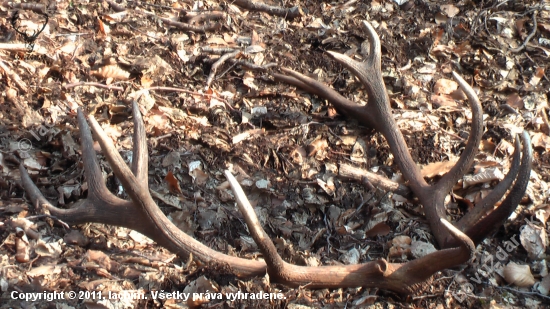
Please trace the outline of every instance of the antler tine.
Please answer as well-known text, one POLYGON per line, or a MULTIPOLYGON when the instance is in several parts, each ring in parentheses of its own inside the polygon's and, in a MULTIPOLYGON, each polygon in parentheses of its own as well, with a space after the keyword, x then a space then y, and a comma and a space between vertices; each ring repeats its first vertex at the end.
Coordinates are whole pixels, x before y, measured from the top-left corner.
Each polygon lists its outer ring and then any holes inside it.
MULTIPOLYGON (((455 72, 452 72, 454 78, 467 97, 469 102, 472 113, 472 118, 471 129, 466 146, 457 163, 439 180, 434 189, 444 191, 449 192, 457 181, 463 176, 472 165, 482 137, 483 129, 483 125, 482 108, 478 97, 472 88, 460 75, 455 72)), ((442 203, 440 207, 444 207, 442 203)))
POLYGON ((473 226, 465 230, 465 233, 471 237, 474 243, 478 244, 497 228, 503 224, 517 207, 524 195, 528 185, 531 171, 532 157, 532 150, 530 138, 526 130, 522 132, 521 137, 523 146, 521 164, 518 175, 514 184, 507 196, 501 204, 488 215, 479 221, 473 226))
MULTIPOLYGON (((361 82, 366 89, 368 96, 368 104, 365 106, 357 106, 352 110, 354 117, 367 122, 384 135, 388 143, 398 165, 405 178, 409 181, 412 189, 418 196, 420 192, 428 192, 432 193, 432 191, 422 176, 419 169, 414 162, 407 148, 407 145, 396 123, 393 119, 390 102, 382 76, 381 65, 381 46, 379 38, 372 26, 368 22, 363 21, 371 46, 369 55, 366 58, 365 62, 359 62, 352 59, 345 55, 339 53, 328 51, 330 55, 354 74, 361 82), (364 117, 365 114, 370 114, 369 118, 364 117)), ((340 102, 330 101, 338 108, 342 108, 340 102)), ((292 74, 293 77, 300 79, 297 75, 292 74)))
POLYGON ((132 171, 138 181, 140 181, 143 186, 147 186, 148 168, 148 154, 146 138, 145 127, 141 124, 143 124, 142 116, 139 110, 139 107, 136 101, 132 101, 132 112, 134 121, 133 146, 132 171))
POLYGON ((275 73, 273 75, 276 81, 280 81, 288 83, 324 98, 339 108, 343 112, 350 116, 353 116, 360 119, 365 122, 366 125, 374 127, 376 123, 374 120, 373 115, 367 109, 363 108, 352 101, 344 97, 339 93, 331 88, 316 80, 300 73, 287 68, 281 68, 282 71, 292 76, 293 77, 275 73))
MULTIPOLYGON (((355 61, 348 57, 339 53, 328 51, 328 53, 354 73, 368 90, 369 97, 371 93, 380 95, 379 90, 384 90, 383 93, 387 98, 387 93, 385 90, 385 84, 379 85, 378 81, 382 81, 381 60, 381 43, 379 37, 373 27, 367 21, 363 21, 363 25, 366 31, 370 45, 369 53, 364 62, 355 61)), ((387 101, 389 102, 389 97, 387 101)))
POLYGON ((90 131, 90 129, 87 123, 81 108, 77 108, 77 114, 78 126, 80 130, 81 143, 82 159, 87 180, 89 193, 95 194, 98 193, 110 194, 109 190, 106 187, 95 152, 93 148, 94 143, 90 131))
POLYGON ((225 175, 232 189, 239 208, 249 229, 251 235, 263 255, 267 265, 267 269, 271 279, 276 282, 293 286, 305 286, 309 288, 351 287, 356 286, 368 287, 373 286, 398 292, 404 294, 412 294, 425 287, 427 281, 435 272, 467 262, 473 255, 475 247, 471 239, 447 221, 441 218, 441 223, 455 239, 457 247, 437 251, 421 258, 402 264, 387 263, 384 259, 357 265, 308 267, 293 265, 285 262, 279 255, 273 242, 262 227, 254 211, 240 185, 229 171, 225 171, 225 175))
MULTIPOLYGON (((79 224, 89 222, 99 222, 107 224, 120 225, 119 220, 120 216, 126 214, 132 205, 127 201, 121 199, 115 196, 106 188, 93 147, 93 140, 88 126, 81 110, 78 108, 77 115, 78 124, 80 129, 82 156, 86 178, 88 183, 88 198, 77 202, 71 209, 63 209, 53 206, 42 194, 31 179, 23 164, 20 165, 20 171, 22 184, 30 199, 33 204, 38 206, 37 212, 49 214, 69 224, 79 224)), ((139 222, 142 218, 139 213, 128 222, 127 227, 134 228, 135 222, 139 222)))
POLYGON ((456 227, 463 231, 465 231, 471 227, 476 223, 487 213, 491 210, 494 206, 504 195, 512 185, 518 174, 520 166, 521 150, 520 137, 516 134, 514 145, 515 149, 514 150, 512 163, 510 169, 504 179, 498 183, 488 195, 480 201, 476 203, 475 207, 469 211, 456 223, 456 227))

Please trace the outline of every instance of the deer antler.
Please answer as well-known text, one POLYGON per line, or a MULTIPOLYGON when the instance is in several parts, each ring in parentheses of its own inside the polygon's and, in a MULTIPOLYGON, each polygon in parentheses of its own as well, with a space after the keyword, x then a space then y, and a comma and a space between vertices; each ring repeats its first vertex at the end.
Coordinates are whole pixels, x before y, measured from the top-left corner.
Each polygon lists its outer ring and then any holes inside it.
MULTIPOLYGON (((208 248, 180 230, 165 216, 154 202, 147 188, 147 153, 144 127, 137 103, 133 102, 134 128, 134 154, 130 170, 92 115, 88 117, 91 128, 114 172, 132 201, 126 201, 118 198, 109 192, 102 180, 100 169, 92 145, 92 137, 82 111, 78 110, 78 121, 80 129, 82 152, 86 175, 89 185, 88 198, 76 204, 70 209, 59 209, 48 202, 31 180, 24 167, 20 166, 23 186, 38 211, 48 213, 70 224, 78 224, 86 222, 95 222, 127 227, 142 233, 173 252, 185 257, 192 255, 196 259, 214 266, 229 267, 234 274, 240 277, 258 276, 268 272, 272 281, 291 286, 304 286, 312 288, 362 287, 376 287, 410 295, 427 286, 435 272, 467 262, 473 255, 474 243, 467 235, 447 221, 435 211, 429 221, 448 237, 448 244, 444 249, 407 263, 389 263, 383 259, 356 265, 305 267, 288 264, 279 256, 273 243, 262 228, 255 213, 238 183, 229 172, 225 172, 252 236, 264 256, 265 262, 245 259, 227 255, 208 248)), ((381 111, 373 117, 364 107, 359 107, 322 84, 289 70, 284 70, 292 76, 277 75, 278 79, 287 81, 330 99, 338 108, 354 113, 384 133, 390 144, 403 172, 410 182, 414 192, 425 206, 435 207, 427 192, 431 187, 425 183, 408 153, 403 137, 398 130, 392 118, 387 95, 379 71, 378 78, 363 76, 365 80, 374 82, 366 85, 369 92, 369 106, 381 111), (384 122, 376 122, 380 115, 385 115, 384 122), (382 100, 376 100, 381 95, 382 100)), ((502 204, 509 208, 515 208, 525 190, 528 178, 523 179, 521 175, 529 174, 530 150, 528 136, 523 134, 524 147, 520 173, 510 194, 502 204)), ((380 71, 380 43, 373 29, 365 23, 372 45, 371 56, 367 62, 380 71)), ((493 223, 503 219, 502 214, 493 215, 500 207, 484 218, 478 217, 471 219, 464 229, 483 229, 479 224, 488 218, 493 223)), ((470 152, 466 160, 463 155, 458 164, 470 165, 477 145, 470 145, 473 140, 479 142, 480 137, 470 137, 466 151, 470 152)), ((479 102, 467 84, 462 81, 461 86, 478 105, 476 117, 480 117, 479 102)), ((454 181, 468 168, 464 166, 453 169, 447 177, 454 181)), ((363 64, 348 59, 340 61, 354 67, 365 69, 363 64)), ((449 179, 434 187, 450 190, 449 179)), ((519 145, 517 141, 513 164, 519 163, 519 145)), ((337 59, 346 59, 339 54, 330 53, 337 59)), ((444 197, 446 193, 436 194, 444 197)))
MULTIPOLYGON (((366 89, 368 96, 368 103, 364 106, 359 106, 323 84, 290 69, 281 69, 290 76, 274 74, 275 80, 285 82, 304 89, 326 99, 342 112, 355 118, 381 132, 386 139, 398 165, 405 178, 409 181, 409 186, 423 206, 432 231, 441 248, 447 248, 456 245, 455 238, 449 234, 449 229, 445 227, 440 219, 446 217, 444 199, 458 180, 471 167, 482 136, 482 109, 478 98, 474 91, 457 73, 453 72, 453 76, 468 98, 472 112, 472 128, 465 149, 456 164, 436 184, 430 185, 425 181, 407 149, 407 145, 392 116, 389 98, 383 81, 381 67, 381 44, 378 36, 370 24, 364 20, 363 24, 370 42, 369 54, 364 62, 359 62, 339 53, 328 52, 334 59, 343 65, 357 77, 366 89)), ((521 136, 523 147, 521 165, 519 164, 520 154, 519 141, 516 137, 513 165, 505 179, 486 197, 481 201, 475 211, 458 222, 459 229, 472 239, 476 245, 508 218, 518 205, 526 190, 531 169, 532 153, 530 140, 526 131, 521 136), (508 196, 498 208, 482 219, 484 215, 492 209, 493 205, 501 199, 515 180, 508 196)))
POLYGON ((245 220, 267 263, 230 256, 213 250, 200 243, 180 230, 165 216, 154 202, 147 187, 147 153, 144 127, 137 103, 133 102, 134 136, 133 156, 131 170, 125 163, 93 116, 88 117, 91 128, 114 172, 132 201, 123 200, 110 193, 102 180, 98 162, 94 152, 92 137, 87 123, 81 110, 77 111, 80 130, 82 152, 86 176, 89 186, 88 198, 77 203, 70 209, 60 209, 49 203, 34 184, 23 165, 20 166, 23 186, 38 211, 49 214, 71 225, 89 222, 94 222, 126 227, 142 233, 173 252, 185 257, 191 255, 202 262, 221 267, 228 266, 235 275, 245 278, 270 273, 272 281, 292 286, 306 286, 311 288, 332 287, 352 287, 359 286, 383 288, 405 294, 412 293, 428 280, 434 272, 465 262, 470 258, 474 248, 470 239, 449 223, 442 219, 442 224, 456 240, 457 247, 438 251, 422 258, 404 264, 388 263, 383 259, 358 265, 307 267, 291 265, 283 261, 277 253, 274 245, 261 227, 255 214, 241 188, 233 176, 226 170, 226 175, 235 194, 237 202, 244 216, 245 220))

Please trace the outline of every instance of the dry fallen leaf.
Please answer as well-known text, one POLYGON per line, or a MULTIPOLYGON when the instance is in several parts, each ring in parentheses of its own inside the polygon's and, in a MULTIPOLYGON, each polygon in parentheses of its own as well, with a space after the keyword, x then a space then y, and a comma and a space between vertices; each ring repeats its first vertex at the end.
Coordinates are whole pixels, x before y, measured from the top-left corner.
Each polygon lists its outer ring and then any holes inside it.
POLYGON ((25 263, 29 262, 30 258, 30 246, 29 241, 24 231, 20 228, 16 228, 16 233, 15 246, 16 250, 15 257, 16 261, 20 263, 25 263))
POLYGON ((165 179, 167 183, 169 191, 173 194, 183 195, 180 185, 179 181, 174 175, 171 171, 169 171, 166 176, 165 179))
POLYGON ((535 213, 535 217, 540 221, 546 226, 547 221, 550 216, 550 204, 541 204, 543 205, 536 206, 535 213))
POLYGON ((534 260, 538 259, 544 256, 546 249, 547 245, 547 235, 545 229, 530 222, 527 223, 527 224, 521 227, 520 238, 520 242, 527 252, 530 258, 534 260))
POLYGON ((128 80, 130 77, 130 73, 124 70, 117 65, 107 65, 102 67, 97 70, 93 70, 89 73, 94 76, 98 77, 102 79, 123 80, 128 80))
POLYGON ((508 96, 506 104, 516 109, 521 109, 524 107, 524 103, 522 98, 516 93, 513 93, 508 96))
POLYGON ((63 239, 67 244, 76 245, 83 247, 87 245, 89 242, 86 236, 85 236, 78 230, 71 230, 70 232, 65 235, 63 239))
POLYGON ((188 164, 189 168, 189 174, 197 184, 201 186, 205 184, 209 177, 201 168, 201 161, 193 161, 188 164))
POLYGON ((477 184, 490 182, 494 180, 502 180, 505 176, 499 168, 494 167, 490 168, 480 169, 479 172, 474 175, 465 175, 463 178, 463 189, 477 184))
POLYGON ((549 295, 550 293, 550 275, 546 275, 541 281, 536 283, 535 285, 535 289, 539 291, 541 294, 545 295, 549 295))
POLYGON ((421 241, 413 241, 411 245, 411 253, 416 259, 421 258, 438 250, 430 243, 425 242, 421 241))
POLYGON ((528 265, 519 265, 513 262, 511 262, 503 268, 503 273, 504 279, 510 284, 515 285, 519 287, 529 287, 534 286, 535 280, 532 274, 528 265))
POLYGON ((550 151, 550 137, 547 135, 541 132, 535 132, 532 136, 531 140, 534 148, 541 148, 548 152, 550 151))
POLYGON ((457 15, 460 11, 457 7, 451 4, 447 4, 445 5, 441 5, 440 7, 441 9, 447 16, 452 18, 453 17, 457 15))
POLYGON ((400 235, 395 237, 394 237, 391 243, 392 245, 389 250, 389 258, 398 258, 405 259, 406 257, 407 256, 411 254, 411 242, 412 242, 410 237, 405 235, 400 235))
POLYGON ((434 177, 443 175, 449 171, 456 163, 455 159, 450 161, 430 163, 422 167, 421 173, 423 177, 432 178, 434 177))

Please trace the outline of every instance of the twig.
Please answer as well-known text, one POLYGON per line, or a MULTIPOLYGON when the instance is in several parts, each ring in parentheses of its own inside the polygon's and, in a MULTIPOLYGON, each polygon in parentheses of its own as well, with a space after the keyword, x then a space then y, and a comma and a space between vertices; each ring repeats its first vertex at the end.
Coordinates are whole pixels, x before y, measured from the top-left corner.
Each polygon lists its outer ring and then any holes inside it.
POLYGON ((230 53, 235 51, 237 50, 233 48, 223 47, 201 47, 200 50, 200 52, 208 53, 209 54, 222 55, 228 53, 230 53))
POLYGON ((525 48, 528 43, 534 36, 537 30, 537 23, 536 16, 538 11, 535 10, 533 13, 532 18, 533 24, 533 28, 531 32, 527 37, 523 43, 523 44, 516 48, 510 49, 510 51, 514 53, 519 52, 525 48))
POLYGON ((92 82, 78 82, 80 83, 75 83, 63 85, 63 88, 67 89, 82 86, 92 86, 100 88, 108 89, 109 90, 124 91, 124 88, 116 86, 110 85, 105 85, 100 83, 92 82))
POLYGON ((269 68, 276 67, 278 63, 270 63, 263 65, 257 65, 253 63, 247 61, 236 59, 229 59, 229 61, 233 64, 240 65, 245 68, 251 70, 267 71, 269 68))
POLYGON ((220 11, 211 11, 207 12, 186 12, 185 19, 186 17, 189 24, 194 24, 206 21, 217 20, 223 19, 225 17, 225 13, 220 11))
POLYGON ((526 292, 518 290, 504 286, 496 286, 496 288, 500 289, 504 289, 510 291, 520 294, 529 295, 534 295, 545 299, 549 299, 550 301, 550 296, 546 296, 540 293, 536 292, 526 292))
POLYGON ((43 214, 39 215, 31 216, 24 218, 28 220, 44 218, 49 218, 61 224, 64 228, 69 229, 70 229, 70 226, 68 224, 54 216, 46 214, 43 214))
MULTIPOLYGON (((270 63, 263 65, 258 65, 239 59, 232 58, 227 60, 234 65, 240 65, 250 70, 254 70, 265 71, 278 65, 275 63, 270 63)), ((231 54, 232 53, 238 52, 238 50, 233 48, 223 47, 219 48, 215 47, 201 47, 200 51, 205 53, 217 55, 231 54)), ((223 58, 219 58, 218 62, 219 61, 223 58)))
POLYGON ((264 3, 258 2, 251 0, 236 0, 232 3, 247 10, 264 12, 273 15, 286 18, 284 19, 293 19, 304 15, 304 14, 300 7, 296 6, 289 8, 285 8, 274 6, 268 5, 264 3))
POLYGON ((27 92, 27 86, 25 82, 13 71, 8 66, 3 63, 5 62, 0 59, 0 69, 4 70, 4 71, 9 78, 12 79, 20 90, 25 93, 27 92))
MULTIPOLYGON (((4 50, 18 52, 27 52, 28 50, 28 46, 27 44, 17 43, 12 44, 10 43, 0 43, 0 50, 4 50)), ((47 55, 48 51, 42 46, 36 43, 35 42, 34 47, 35 47, 33 51, 34 52, 41 55, 47 55)))
POLYGON ((376 187, 380 188, 386 191, 394 192, 402 196, 406 196, 410 194, 410 189, 406 186, 395 182, 380 175, 347 164, 341 163, 339 169, 338 176, 352 179, 363 182, 365 178, 372 184, 376 187))
POLYGON ((137 5, 139 4, 147 6, 156 7, 166 9, 174 9, 170 6, 160 5, 148 3, 147 1, 137 1, 127 0, 128 2, 135 3, 137 5))
POLYGON ((241 51, 234 51, 234 52, 223 55, 212 65, 211 70, 206 82, 206 86, 205 89, 209 89, 219 67, 220 66, 228 60, 228 59, 236 57, 240 52, 241 51))
MULTIPOLYGON (((113 1, 108 0, 106 1, 111 7, 116 12, 122 12, 126 10, 127 9, 123 6, 113 1)), ((130 0, 129 2, 131 2, 130 0)))
POLYGON ((217 23, 211 25, 197 26, 192 25, 187 23, 178 22, 171 20, 167 18, 159 17, 154 13, 143 10, 139 8, 136 8, 135 11, 139 13, 157 18, 167 25, 175 27, 179 29, 189 31, 193 31, 199 33, 204 33, 208 31, 213 31, 221 29, 221 24, 217 23))
POLYGON ((140 93, 150 91, 169 91, 180 92, 195 95, 204 97, 209 98, 213 98, 225 104, 230 110, 235 111, 234 107, 229 104, 226 100, 215 95, 210 94, 206 94, 173 87, 168 87, 154 86, 156 87, 152 87, 139 90, 133 93, 132 96, 135 97, 139 96, 140 93))
POLYGON ((10 1, 6 2, 10 8, 17 9, 30 10, 40 14, 45 14, 46 12, 46 8, 44 4, 32 3, 18 3, 10 1))

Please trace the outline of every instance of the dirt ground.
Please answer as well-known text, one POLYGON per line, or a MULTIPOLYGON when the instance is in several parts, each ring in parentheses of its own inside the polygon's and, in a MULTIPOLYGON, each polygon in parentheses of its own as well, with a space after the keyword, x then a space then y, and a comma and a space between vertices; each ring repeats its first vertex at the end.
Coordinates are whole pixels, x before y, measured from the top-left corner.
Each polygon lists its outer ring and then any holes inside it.
MULTIPOLYGON (((548 237, 550 162, 550 127, 548 121, 549 80, 546 71, 550 57, 550 1, 540 1, 411 1, 268 1, 264 3, 288 9, 286 17, 245 7, 241 1, 66 1, 0 4, 0 298, 0 308, 487 308, 550 308, 550 289, 548 237), (395 263, 415 259, 409 245, 437 246, 421 207, 412 196, 399 195, 342 174, 342 165, 376 173, 406 187, 384 137, 356 120, 344 116, 323 99, 287 84, 274 82, 272 74, 284 66, 322 81, 357 104, 365 104, 368 96, 360 82, 325 51, 336 51, 359 59, 369 43, 361 21, 369 20, 382 41, 382 71, 395 117, 413 157, 429 181, 435 181, 450 168, 446 161, 455 162, 464 148, 470 129, 471 110, 450 74, 454 70, 475 88, 483 107, 484 133, 474 165, 454 188, 447 205, 448 218, 456 221, 495 186, 509 170, 515 135, 527 129, 534 148, 531 179, 522 202, 504 226, 479 246, 471 263, 437 273, 429 289, 408 297, 375 288, 320 289, 292 288, 270 282, 267 276, 243 280, 226 271, 174 254, 140 234, 121 227, 92 223, 70 226, 53 217, 36 212, 22 186, 19 166, 22 162, 45 197, 58 208, 68 208, 89 194, 81 157, 77 109, 95 117, 127 162, 132 156, 131 102, 137 102, 144 118, 149 150, 149 188, 156 203, 176 226, 210 248, 249 259, 261 258, 222 174, 227 168, 242 175, 240 180, 264 228, 274 240, 283 259, 297 265, 356 264, 383 258, 395 263), (18 295, 76 292, 76 299, 24 301, 18 295), (196 301, 183 301, 176 293, 209 292, 196 301), (277 294, 281 299, 253 300, 259 292, 277 294), (230 293, 248 293, 248 299, 229 300, 230 293), (147 295, 147 299, 134 299, 123 292, 147 295), (484 179, 467 185, 473 175, 484 179), (99 299, 111 292, 110 299, 99 299)), ((109 191, 124 199, 128 197, 96 143, 100 165, 109 191)))

